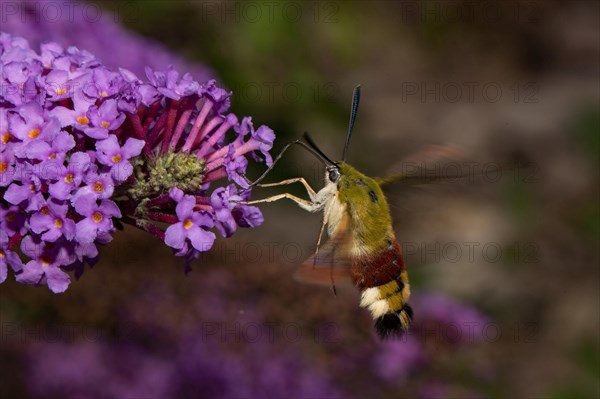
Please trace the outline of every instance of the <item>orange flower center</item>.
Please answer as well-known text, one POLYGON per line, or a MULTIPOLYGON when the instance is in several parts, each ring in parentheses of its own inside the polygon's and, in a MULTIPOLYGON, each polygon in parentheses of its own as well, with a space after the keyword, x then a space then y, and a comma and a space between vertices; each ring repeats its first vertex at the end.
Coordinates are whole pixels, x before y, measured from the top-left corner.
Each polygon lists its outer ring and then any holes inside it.
POLYGON ((11 222, 15 220, 16 217, 14 212, 11 212, 6 215, 6 217, 7 221, 11 222))
POLYGON ((102 182, 98 181, 94 183, 93 187, 94 191, 98 193, 102 193, 104 190, 104 185, 102 182))
POLYGON ((66 183, 71 184, 74 182, 74 175, 71 173, 67 173, 69 174, 65 175, 64 180, 66 183))
POLYGON ((0 249, 0 258, 4 258, 5 257, 5 253, 4 251, 0 249))
POLYGON ((117 155, 114 155, 111 159, 113 163, 118 163, 122 161, 122 156, 119 154, 115 154, 117 155))
POLYGON ((52 263, 52 258, 48 257, 50 256, 45 255, 40 258, 40 262, 43 264, 41 265, 46 267, 52 263))
POLYGON ((101 127, 104 128, 108 128, 110 125, 110 123, 106 121, 102 121, 101 123, 101 127))
POLYGON ((1 140, 4 144, 7 144, 8 142, 12 141, 13 137, 9 132, 6 132, 6 133, 2 135, 1 140))
POLYGON ((102 97, 106 97, 108 95, 106 91, 102 91, 98 94, 102 97))
POLYGON ((96 211, 97 212, 94 212, 92 216, 93 220, 97 223, 101 222, 103 220, 103 216, 100 212, 96 211))
POLYGON ((192 223, 191 219, 186 219, 183 224, 183 225, 186 230, 192 227, 193 225, 193 221, 192 223))
POLYGON ((29 138, 33 139, 37 137, 40 133, 41 132, 40 129, 32 129, 28 134, 29 138))
POLYGON ((45 215, 49 215, 50 213, 49 208, 47 206, 43 206, 40 210, 41 213, 45 215))
POLYGON ((0 162, 0 173, 5 172, 7 170, 8 166, 7 162, 0 162))
POLYGON ((62 228, 63 224, 62 220, 58 218, 56 219, 55 220, 54 225, 58 228, 62 228))
POLYGON ((58 156, 57 155, 56 153, 53 153, 49 155, 48 158, 49 159, 54 159, 58 156))
POLYGON ((88 118, 84 115, 85 116, 80 116, 76 119, 78 123, 84 125, 88 125, 90 122, 88 118))
POLYGON ((65 88, 59 88, 61 89, 56 89, 55 92, 57 95, 62 95, 66 93, 67 91, 67 89, 65 88))

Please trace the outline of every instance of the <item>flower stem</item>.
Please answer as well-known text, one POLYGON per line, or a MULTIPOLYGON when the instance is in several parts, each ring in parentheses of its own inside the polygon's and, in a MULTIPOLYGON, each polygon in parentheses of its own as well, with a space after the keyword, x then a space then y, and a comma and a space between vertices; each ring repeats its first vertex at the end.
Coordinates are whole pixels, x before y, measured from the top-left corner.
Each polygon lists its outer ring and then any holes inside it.
POLYGON ((164 112, 159 118, 153 127, 148 137, 147 142, 145 149, 145 152, 149 155, 151 154, 152 150, 157 144, 161 137, 165 125, 168 117, 168 113, 164 112), (146 152, 146 148, 148 148, 150 152, 146 152))
POLYGON ((228 114, 222 124, 211 136, 198 152, 197 154, 198 158, 203 158, 209 150, 212 150, 214 145, 222 138, 230 127, 237 123, 237 118, 232 114, 228 114))
POLYGON ((165 233, 161 229, 154 225, 146 221, 139 219, 134 219, 128 216, 124 216, 122 221, 142 230, 149 233, 157 238, 161 241, 164 241, 165 233))
POLYGON ((146 208, 150 208, 155 207, 169 203, 173 201, 169 195, 168 194, 164 194, 150 200, 146 203, 146 208))
POLYGON ((186 110, 182 112, 176 127, 175 131, 170 141, 169 146, 169 151, 174 151, 181 136, 185 128, 188 124, 191 115, 195 108, 194 105, 198 98, 197 96, 192 96, 191 98, 187 98, 183 100, 181 108, 186 110))
POLYGON ((182 151, 187 152, 191 151, 194 144, 197 136, 206 119, 207 116, 214 104, 213 102, 208 99, 206 99, 195 121, 182 149, 182 151))
POLYGON ((143 127, 140 118, 139 113, 134 113, 130 114, 127 114, 131 123, 133 127, 133 132, 136 138, 141 139, 145 139, 145 135, 143 127))
POLYGON ((168 117, 165 131, 163 135, 161 148, 160 151, 161 154, 165 154, 168 149, 171 137, 173 135, 173 131, 176 123, 179 105, 181 101, 169 99, 170 103, 168 113, 168 117))
POLYGON ((211 182, 225 177, 227 176, 227 173, 224 167, 220 166, 222 167, 216 168, 218 169, 213 170, 205 175, 204 182, 205 183, 211 182))
POLYGON ((155 101, 154 103, 147 108, 144 116, 143 129, 145 131, 149 131, 150 126, 151 124, 155 119, 155 117, 160 107, 161 103, 160 101, 155 101))
POLYGON ((173 224, 178 222, 178 220, 177 216, 170 214, 163 213, 161 212, 150 211, 147 213, 147 217, 152 220, 169 224, 173 224))

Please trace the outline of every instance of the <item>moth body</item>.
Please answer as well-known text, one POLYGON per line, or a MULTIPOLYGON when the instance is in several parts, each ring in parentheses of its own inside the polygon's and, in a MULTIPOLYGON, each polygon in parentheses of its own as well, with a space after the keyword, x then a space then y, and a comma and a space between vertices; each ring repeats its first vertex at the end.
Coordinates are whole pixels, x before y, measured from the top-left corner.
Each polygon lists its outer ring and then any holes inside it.
POLYGON ((343 161, 333 162, 319 150, 309 137, 305 135, 308 144, 298 140, 287 145, 278 156, 268 170, 251 185, 258 184, 292 144, 300 144, 326 164, 325 186, 316 193, 302 177, 285 180, 278 183, 264 184, 260 186, 278 186, 300 182, 306 188, 310 201, 285 192, 265 199, 246 202, 252 204, 276 201, 285 197, 295 202, 302 208, 311 212, 323 211, 323 221, 315 253, 304 263, 295 275, 299 280, 320 284, 330 284, 334 292, 336 281, 349 280, 361 293, 360 306, 368 309, 375 320, 375 328, 381 338, 399 336, 408 330, 413 311, 407 303, 410 296, 410 287, 400 248, 394 233, 388 203, 378 181, 361 173, 345 161, 361 91, 356 87, 354 93, 349 131, 343 153, 343 161), (324 245, 320 245, 325 226, 329 239, 324 245))

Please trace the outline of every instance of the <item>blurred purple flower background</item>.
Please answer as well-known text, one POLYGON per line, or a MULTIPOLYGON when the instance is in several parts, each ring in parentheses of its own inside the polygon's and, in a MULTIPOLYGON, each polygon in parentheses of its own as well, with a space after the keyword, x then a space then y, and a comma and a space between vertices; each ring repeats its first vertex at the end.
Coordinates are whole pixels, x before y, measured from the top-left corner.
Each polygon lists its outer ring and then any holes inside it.
MULTIPOLYGON (((121 26, 123 14, 111 12, 95 3, 90 2, 39 0, 24 0, 17 2, 3 1, 2 30, 18 36, 26 37, 32 48, 38 48, 41 44, 51 41, 64 47, 75 46, 94 54, 105 66, 113 69, 120 68, 128 69, 137 75, 143 75, 146 67, 158 70, 164 70, 170 65, 174 66, 175 70, 184 71, 191 74, 197 82, 203 82, 217 77, 209 67, 188 61, 168 50, 160 44, 128 30, 121 26)), ((133 3, 121 3, 122 9, 140 7, 140 5, 133 3)))
MULTIPOLYGON (((357 397, 352 391, 393 394, 396 386, 421 383, 423 395, 434 394, 443 397, 453 393, 470 397, 484 397, 481 393, 446 386, 445 376, 431 375, 430 366, 449 356, 457 363, 457 372, 479 378, 478 365, 459 366, 464 355, 459 348, 444 339, 445 330, 458 325, 462 334, 468 335, 466 325, 478 325, 471 339, 465 339, 462 348, 476 345, 485 340, 479 332, 489 321, 475 310, 440 294, 416 296, 414 303, 433 303, 420 316, 420 324, 439 323, 437 332, 424 333, 419 327, 404 340, 377 342, 374 334, 362 343, 349 346, 352 333, 338 330, 328 336, 311 333, 324 329, 320 325, 313 331, 307 331, 297 323, 271 323, 262 314, 251 309, 234 316, 228 311, 232 306, 223 299, 236 290, 233 281, 221 272, 206 271, 198 304, 190 309, 182 326, 165 326, 150 317, 124 323, 111 335, 88 332, 85 339, 35 342, 28 348, 27 374, 32 382, 27 391, 34 396, 46 395, 74 398, 84 396, 98 397, 147 398, 204 396, 217 397, 282 397, 327 398, 357 397), (309 354, 318 348, 326 349, 336 370, 330 370, 321 362, 314 363, 309 354), (456 309, 441 322, 438 315, 449 307, 456 309), (333 377, 340 372, 342 379, 333 377), (362 380, 366 385, 356 384, 362 380)), ((126 312, 135 310, 135 300, 125 305, 126 312)), ((169 296, 163 296, 167 306, 177 306, 169 296)))

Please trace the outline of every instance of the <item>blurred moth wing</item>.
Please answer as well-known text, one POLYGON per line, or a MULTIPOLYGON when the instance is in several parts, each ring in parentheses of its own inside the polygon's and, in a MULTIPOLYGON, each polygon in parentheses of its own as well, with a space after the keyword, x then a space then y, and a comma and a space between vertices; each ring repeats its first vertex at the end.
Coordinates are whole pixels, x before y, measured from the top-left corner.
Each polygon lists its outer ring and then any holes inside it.
POLYGON ((459 172, 460 166, 459 162, 463 162, 467 159, 463 151, 451 145, 428 145, 424 149, 413 154, 392 165, 389 169, 386 177, 374 178, 380 186, 388 186, 395 183, 424 184, 439 180, 460 178, 464 176, 459 172))
MULTIPOLYGON (((313 255, 306 259, 294 274, 294 278, 300 282, 333 287, 335 293, 335 285, 352 286, 352 282, 350 270, 352 264, 351 253, 352 244, 350 233, 349 217, 346 213, 343 220, 330 237, 323 245, 319 246, 313 255)), ((324 219, 322 228, 328 227, 326 217, 324 219)))

